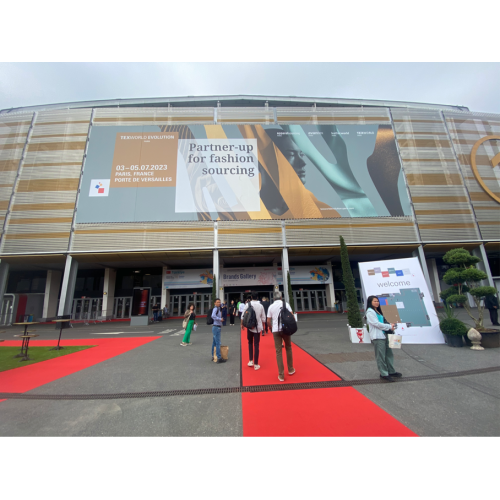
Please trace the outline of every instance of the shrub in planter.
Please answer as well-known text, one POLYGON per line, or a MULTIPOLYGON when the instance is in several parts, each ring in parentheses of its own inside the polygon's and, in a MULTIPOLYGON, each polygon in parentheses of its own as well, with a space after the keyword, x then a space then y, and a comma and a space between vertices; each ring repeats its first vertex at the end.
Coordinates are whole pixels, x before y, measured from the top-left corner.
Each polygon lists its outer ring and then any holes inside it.
POLYGON ((445 318, 440 323, 440 328, 443 334, 446 335, 449 346, 461 347, 463 344, 462 336, 467 335, 468 328, 463 322, 456 318, 445 318))
POLYGON ((482 260, 472 255, 468 251, 462 248, 457 248, 449 251, 443 256, 443 260, 452 267, 444 275, 443 280, 452 287, 440 293, 441 298, 448 304, 455 303, 463 305, 468 315, 475 322, 475 329, 481 332, 484 330, 483 319, 484 306, 481 305, 481 300, 487 295, 496 293, 496 289, 493 287, 481 285, 481 281, 487 278, 486 274, 475 267, 475 265, 482 260), (478 318, 474 316, 467 299, 467 292, 471 295, 476 305, 478 318))

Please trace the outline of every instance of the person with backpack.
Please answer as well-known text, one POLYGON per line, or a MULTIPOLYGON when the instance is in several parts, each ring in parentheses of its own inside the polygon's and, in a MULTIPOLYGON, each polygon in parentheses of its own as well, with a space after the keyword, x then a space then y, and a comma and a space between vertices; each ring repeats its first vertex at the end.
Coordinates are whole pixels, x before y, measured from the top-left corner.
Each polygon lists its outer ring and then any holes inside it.
POLYGON ((263 323, 265 323, 266 319, 264 308, 259 301, 257 292, 251 291, 250 296, 251 300, 246 305, 243 311, 242 320, 242 326, 247 328, 247 336, 249 352, 249 359, 248 366, 252 367, 256 370, 260 369, 259 360, 259 353, 260 335, 263 329, 263 323))
MULTIPOLYGON (((280 382, 284 382, 284 367, 282 353, 282 342, 284 342, 286 351, 288 374, 291 375, 295 374, 295 369, 293 365, 293 355, 292 351, 291 338, 290 334, 283 333, 288 331, 288 323, 291 323, 295 323, 295 329, 292 333, 297 329, 296 325, 290 305, 282 300, 282 293, 279 291, 274 291, 274 301, 270 306, 268 310, 267 317, 268 326, 270 327, 273 334, 278 368, 278 378, 280 382), (289 312, 289 315, 284 313, 284 309, 289 312), (294 319, 291 322, 290 316, 294 319)), ((293 328, 293 324, 289 325, 293 328)))

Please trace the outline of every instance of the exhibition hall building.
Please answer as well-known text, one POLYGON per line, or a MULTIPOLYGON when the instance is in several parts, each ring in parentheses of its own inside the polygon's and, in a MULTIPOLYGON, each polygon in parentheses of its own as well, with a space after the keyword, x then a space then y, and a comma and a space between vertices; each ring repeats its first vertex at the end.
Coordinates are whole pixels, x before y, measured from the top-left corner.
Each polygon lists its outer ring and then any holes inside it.
POLYGON ((452 248, 465 248, 482 260, 476 265, 486 273, 485 285, 500 286, 500 115, 474 112, 462 106, 374 100, 238 95, 164 98, 124 99, 43 105, 0 110, 0 214, 2 221, 0 248, 0 323, 4 325, 26 320, 43 321, 62 315, 86 322, 149 316, 154 305, 167 308, 170 316, 182 316, 188 304, 195 303, 197 314, 204 315, 212 304, 213 286, 223 302, 240 301, 250 289, 272 299, 272 291, 281 289, 299 312, 343 313, 347 305, 340 258, 340 236, 344 237, 362 308, 359 264, 417 257, 434 304, 438 307, 447 265, 442 256, 452 248), (288 294, 287 276, 291 281, 292 298, 288 294))

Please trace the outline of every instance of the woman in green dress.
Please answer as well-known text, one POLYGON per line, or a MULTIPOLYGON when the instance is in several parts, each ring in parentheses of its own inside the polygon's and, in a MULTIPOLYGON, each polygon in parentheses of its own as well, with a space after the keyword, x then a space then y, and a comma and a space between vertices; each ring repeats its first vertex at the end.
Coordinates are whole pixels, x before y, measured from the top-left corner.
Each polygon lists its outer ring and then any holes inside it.
POLYGON ((185 313, 185 317, 188 321, 184 337, 180 345, 183 346, 191 345, 190 338, 191 333, 195 324, 195 319, 196 317, 194 304, 190 303, 188 309, 185 313))

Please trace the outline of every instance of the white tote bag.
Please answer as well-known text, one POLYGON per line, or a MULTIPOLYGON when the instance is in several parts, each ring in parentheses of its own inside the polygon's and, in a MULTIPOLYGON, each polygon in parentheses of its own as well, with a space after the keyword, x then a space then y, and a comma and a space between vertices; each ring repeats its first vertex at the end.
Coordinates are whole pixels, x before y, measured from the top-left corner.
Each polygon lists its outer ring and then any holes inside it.
POLYGON ((401 349, 402 337, 401 335, 397 334, 389 334, 387 335, 389 342, 389 347, 393 349, 401 349))

